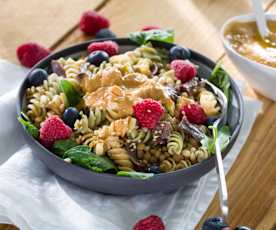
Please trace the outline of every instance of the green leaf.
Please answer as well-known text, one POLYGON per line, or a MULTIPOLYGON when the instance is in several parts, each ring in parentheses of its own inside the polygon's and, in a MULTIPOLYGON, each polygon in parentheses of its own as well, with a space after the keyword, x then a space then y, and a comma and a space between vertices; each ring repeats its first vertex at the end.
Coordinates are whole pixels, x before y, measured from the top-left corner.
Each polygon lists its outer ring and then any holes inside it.
POLYGON ((221 68, 221 64, 219 61, 214 68, 208 80, 222 90, 228 100, 228 104, 231 102, 232 98, 232 91, 231 87, 230 78, 228 74, 221 68))
POLYGON ((95 155, 93 154, 91 158, 91 162, 90 163, 92 168, 97 168, 103 170, 104 172, 109 170, 113 170, 117 171, 116 167, 111 160, 106 157, 102 156, 95 155))
POLYGON ((210 136, 205 135, 203 139, 200 141, 203 148, 205 148, 208 152, 209 153, 213 154, 215 151, 213 138, 209 137, 210 136))
POLYGON ((149 41, 161 41, 169 43, 173 43, 174 41, 174 31, 172 30, 163 30, 155 29, 157 30, 142 31, 129 33, 129 39, 139 44, 140 45, 146 44, 149 41))
POLYGON ((61 91, 65 94, 69 104, 69 106, 76 106, 79 102, 81 100, 81 96, 72 84, 72 83, 67 80, 61 80, 59 86, 61 91))
POLYGON ((217 140, 218 139, 221 150, 224 150, 227 146, 230 140, 231 135, 230 130, 228 126, 222 126, 218 131, 217 127, 212 126, 208 128, 211 128, 212 130, 213 136, 212 138, 205 135, 205 138, 201 140, 202 147, 206 149, 209 153, 214 154, 215 152, 215 140, 217 140))
POLYGON ((39 136, 39 129, 33 124, 29 121, 27 121, 22 118, 18 116, 17 118, 20 123, 25 127, 27 132, 32 136, 37 139, 39 136))
POLYGON ((83 145, 80 145, 73 147, 69 149, 65 152, 63 157, 65 158, 67 157, 71 158, 69 157, 73 156, 90 155, 91 153, 91 148, 89 146, 83 145))
POLYGON ((117 171, 116 167, 111 160, 105 157, 99 156, 92 153, 91 152, 91 148, 87 146, 81 145, 73 147, 68 150, 67 150, 63 156, 65 158, 70 158, 74 164, 90 169, 92 171, 102 173, 100 172, 113 171, 117 171))
POLYGON ((154 173, 149 173, 135 172, 131 171, 133 172, 124 171, 120 171, 115 175, 125 177, 129 177, 137 179, 141 179, 143 180, 152 178, 154 175, 154 173))
POLYGON ((221 148, 221 150, 225 149, 229 143, 231 134, 230 132, 230 128, 228 126, 224 126, 220 128, 218 132, 218 136, 219 144, 221 148))
POLYGON ((65 140, 59 140, 55 141, 54 145, 53 143, 52 151, 57 154, 61 156, 63 156, 66 151, 78 145, 77 144, 73 139, 67 139, 65 140))

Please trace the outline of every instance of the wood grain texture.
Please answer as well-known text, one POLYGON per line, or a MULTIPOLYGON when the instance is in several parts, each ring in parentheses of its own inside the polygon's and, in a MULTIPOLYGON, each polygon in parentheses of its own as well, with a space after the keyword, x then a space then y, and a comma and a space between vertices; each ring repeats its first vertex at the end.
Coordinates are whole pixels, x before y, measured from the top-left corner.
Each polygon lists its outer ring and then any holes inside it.
POLYGON ((91 1, 83 0, 53 0, 49 1, 39 0, 16 0, 10 1, 4 0, 0 0, 1 7, 0 12, 0 27, 2 32, 0 34, 0 57, 15 62, 17 61, 15 54, 16 47, 20 44, 31 41, 38 42, 49 48, 66 33, 77 25, 82 12, 86 10, 95 8, 105 0, 95 0, 91 1))
MULTIPOLYGON (((176 30, 176 42, 178 42, 189 47, 206 54, 211 58, 216 59, 221 55, 223 49, 218 34, 219 29, 226 19, 237 14, 248 12, 250 8, 249 1, 244 0, 238 1, 204 0, 206 1, 198 0, 189 1, 177 0, 156 0, 146 1, 132 0, 126 1, 112 0, 100 11, 112 21, 111 29, 121 37, 125 36, 130 32, 139 30, 145 25, 158 25, 164 28, 170 28, 176 30)), ((85 37, 78 31, 76 31, 63 42, 60 48, 72 43, 81 42, 85 37)))
MULTIPOLYGON (((151 24, 159 25, 163 27, 175 29, 176 33, 176 42, 185 45, 203 53, 215 60, 221 57, 225 67, 234 78, 241 79, 243 78, 236 68, 225 54, 223 49, 219 40, 219 29, 225 20, 231 16, 250 12, 250 1, 246 0, 233 1, 211 0, 195 0, 191 1, 175 0, 153 0, 149 1, 133 0, 124 1, 116 0, 110 0, 100 11, 112 21, 111 29, 120 36, 125 36, 128 32, 138 30, 143 26, 151 24)), ((276 103, 256 93, 247 85, 247 94, 253 97, 259 98, 263 103, 263 112, 259 116, 247 141, 227 177, 227 181, 229 188, 230 199, 229 201, 231 210, 229 219, 231 225, 243 224, 260 230, 276 230, 276 172, 275 168, 276 162, 276 103)), ((55 44, 55 49, 60 49, 69 45, 91 38, 83 35, 80 31, 76 29, 72 33, 63 38, 64 31, 60 37, 56 36, 54 41, 52 34, 44 34, 49 46, 55 44), (61 38, 63 39, 56 43, 61 38)), ((219 214, 218 197, 216 194, 210 206, 197 227, 199 230, 203 220, 210 216, 214 216, 219 214)), ((265 1, 265 7, 276 14, 276 7, 275 0, 270 1, 265 1)), ((25 39, 25 35, 17 34, 18 38, 22 41, 25 39)), ((15 230, 12 227, 4 228, 0 226, 0 230, 15 230)), ((13 61, 16 58, 10 54, 6 57, 13 61)), ((25 16, 18 16, 29 20, 28 14, 22 13, 25 16)), ((74 28, 75 20, 68 28, 74 28)), ((53 6, 55 1, 49 1, 49 5, 53 6)), ((33 32, 39 37, 41 33, 33 32)), ((36 25, 33 30, 39 30, 36 25)), ((0 42, 0 57, 2 46, 0 42)), ((16 33, 11 29, 11 34, 16 33)), ((6 3, 9 1, 0 0, 6 3)), ((29 3, 34 4, 34 0, 29 3)), ((5 9, 7 13, 10 10, 5 9)))

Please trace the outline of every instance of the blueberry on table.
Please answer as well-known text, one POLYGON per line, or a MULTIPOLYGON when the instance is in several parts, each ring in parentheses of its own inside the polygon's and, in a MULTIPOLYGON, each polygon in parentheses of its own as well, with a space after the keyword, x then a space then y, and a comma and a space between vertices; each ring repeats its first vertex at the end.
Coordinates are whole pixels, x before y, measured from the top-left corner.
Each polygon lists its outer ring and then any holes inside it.
POLYGON ((29 81, 32 86, 37 86, 42 85, 44 80, 47 80, 48 77, 48 73, 43 69, 37 68, 32 71, 28 77, 29 81))
POLYGON ((77 109, 73 107, 69 107, 64 111, 63 116, 63 120, 65 124, 72 128, 73 128, 76 120, 81 118, 81 117, 77 109))
POLYGON ((185 60, 186 59, 190 59, 191 55, 191 54, 189 50, 189 49, 179 46, 175 45, 177 46, 174 46, 170 49, 169 54, 170 60, 172 61, 177 59, 181 59, 185 60))
POLYGON ((223 228, 227 228, 228 226, 224 221, 222 217, 213 217, 208 219, 204 222, 204 223, 202 227, 202 230, 223 230, 223 228))
POLYGON ((114 33, 110 30, 106 28, 102 29, 98 32, 97 32, 95 36, 97 39, 106 38, 116 38, 116 34, 114 33))
POLYGON ((237 227, 233 230, 251 230, 251 228, 244 226, 240 226, 238 227, 237 227))
POLYGON ((91 53, 90 53, 87 59, 87 62, 96 66, 99 66, 102 62, 107 61, 108 61, 109 57, 108 53, 107 53, 104 51, 95 51, 91 53))

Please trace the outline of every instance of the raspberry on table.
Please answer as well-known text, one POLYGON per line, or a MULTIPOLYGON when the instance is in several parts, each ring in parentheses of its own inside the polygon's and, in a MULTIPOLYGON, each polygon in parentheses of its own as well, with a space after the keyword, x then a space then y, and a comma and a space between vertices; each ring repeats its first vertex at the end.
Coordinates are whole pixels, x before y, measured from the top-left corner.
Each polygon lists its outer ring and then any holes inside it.
POLYGON ((164 112, 165 111, 161 104, 157 101, 152 99, 145 99, 140 102, 138 102, 133 106, 134 114, 138 121, 141 127, 152 129, 156 127, 156 126, 164 112))
POLYGON ((108 56, 111 56, 115 55, 119 53, 119 47, 117 43, 113 41, 105 41, 101 42, 95 42, 91 43, 88 47, 88 53, 92 53, 94 51, 104 51, 110 55, 108 56))
POLYGON ((151 215, 137 222, 133 228, 133 230, 165 230, 165 226, 161 218, 155 215, 151 215))
POLYGON ((51 147, 54 143, 56 140, 67 139, 71 136, 72 132, 72 129, 64 123, 62 119, 55 115, 48 117, 42 124, 41 128, 40 129, 40 143, 46 147, 51 147))
POLYGON ((90 35, 94 35, 99 31, 104 28, 108 28, 110 24, 108 19, 94 11, 87 11, 82 14, 79 25, 80 28, 85 34, 90 35))
POLYGON ((29 43, 25 43, 21 45, 17 48, 17 56, 20 62, 23 66, 31 68, 32 67, 41 60, 50 54, 50 50, 37 43, 31 42, 29 43))
POLYGON ((182 83, 184 83, 192 79, 196 76, 197 72, 197 70, 194 64, 188 60, 184 60, 176 59, 177 60, 173 60, 170 65, 171 69, 173 69, 175 73, 176 78, 180 80, 181 80, 182 83))
POLYGON ((195 104, 188 104, 183 106, 180 110, 180 111, 183 116, 185 115, 189 122, 196 124, 202 124, 206 123, 207 119, 207 117, 202 107, 198 104, 194 103, 195 104))
POLYGON ((161 29, 161 27, 154 25, 147 25, 143 27, 142 27, 141 31, 147 31, 152 30, 161 29))

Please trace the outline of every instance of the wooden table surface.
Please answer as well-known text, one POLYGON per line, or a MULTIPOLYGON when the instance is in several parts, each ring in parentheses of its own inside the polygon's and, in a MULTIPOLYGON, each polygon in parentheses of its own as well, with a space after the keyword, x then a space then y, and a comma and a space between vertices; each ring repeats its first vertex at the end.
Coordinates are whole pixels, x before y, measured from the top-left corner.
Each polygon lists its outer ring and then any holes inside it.
MULTIPOLYGON (((0 0, 1 5, 0 12, 0 25, 1 29, 0 40, 0 58, 4 58, 12 62, 17 63, 15 52, 16 46, 24 42, 37 41, 54 50, 58 50, 72 44, 89 39, 80 32, 77 26, 80 15, 84 10, 94 9, 111 19, 111 29, 120 36, 125 36, 128 32, 138 30, 144 25, 158 25, 162 27, 175 29, 176 35, 176 42, 182 44, 205 54, 214 60, 222 59, 225 69, 235 78, 243 78, 225 54, 218 35, 220 28, 227 18, 236 15, 250 12, 250 0, 244 0, 235 1, 229 0, 130 0, 126 1, 116 0, 95 0, 91 1, 81 0, 47 0, 30 0, 26 1, 18 0, 9 1, 0 0)), ((276 230, 276 224, 276 103, 256 93, 248 86, 247 95, 259 98, 263 103, 263 111, 259 116, 247 141, 227 176, 230 198, 229 202, 230 208, 230 224, 234 226, 238 224, 246 225, 259 230, 276 230)), ((210 216, 219 216, 218 198, 217 194, 196 229, 200 229, 203 220, 210 216)), ((265 9, 269 12, 276 13, 276 0, 268 0, 263 2, 265 9)), ((5 225, 0 225, 0 230, 15 230, 15 226, 5 225)))

